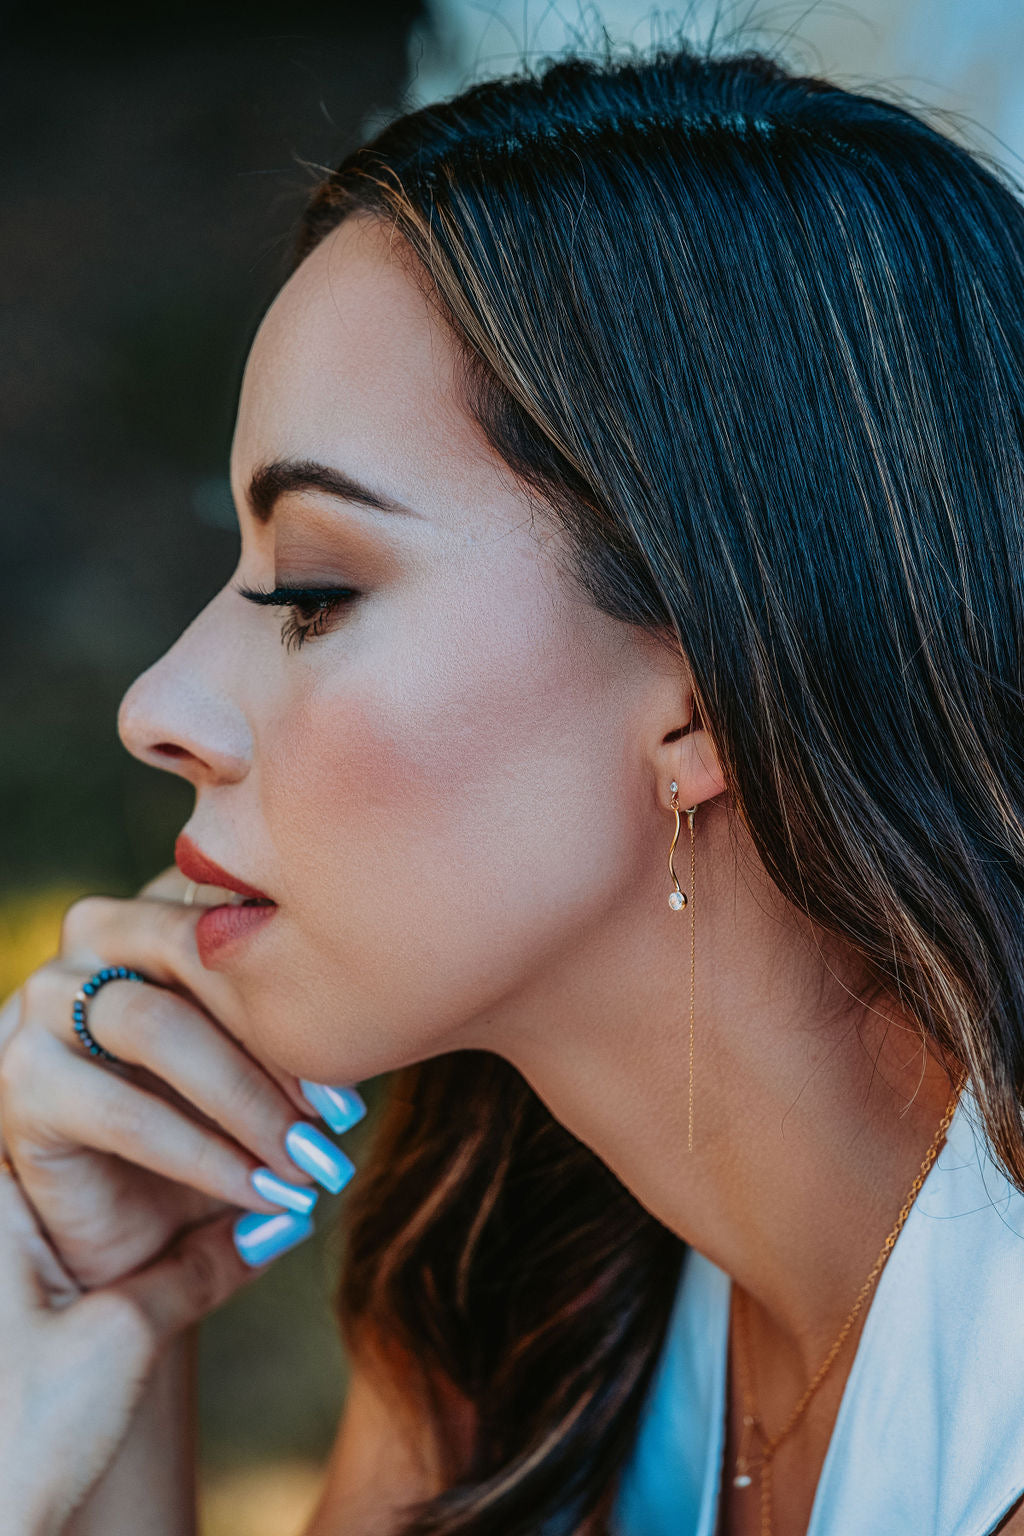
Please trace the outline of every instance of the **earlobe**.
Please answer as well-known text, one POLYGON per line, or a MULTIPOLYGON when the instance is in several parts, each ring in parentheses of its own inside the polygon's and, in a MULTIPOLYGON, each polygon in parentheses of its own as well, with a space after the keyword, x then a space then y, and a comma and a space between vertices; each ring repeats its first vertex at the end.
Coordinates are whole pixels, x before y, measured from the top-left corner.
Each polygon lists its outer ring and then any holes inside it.
POLYGON ((677 758, 680 773, 676 775, 681 787, 681 793, 689 794, 689 803, 710 798, 724 791, 725 784, 716 749, 707 730, 699 725, 686 732, 676 746, 677 758))
POLYGON ((699 804, 721 793, 725 788, 724 776, 707 726, 706 711, 701 709, 689 670, 676 664, 666 670, 659 651, 657 668, 652 674, 652 688, 647 703, 647 726, 654 793, 661 808, 670 807, 669 782, 677 781, 680 807, 699 804))
POLYGON ((660 800, 667 804, 666 785, 672 780, 677 782, 680 805, 699 804, 723 792, 725 784, 717 754, 708 732, 699 725, 691 726, 675 728, 664 737, 658 748, 657 779, 660 800))

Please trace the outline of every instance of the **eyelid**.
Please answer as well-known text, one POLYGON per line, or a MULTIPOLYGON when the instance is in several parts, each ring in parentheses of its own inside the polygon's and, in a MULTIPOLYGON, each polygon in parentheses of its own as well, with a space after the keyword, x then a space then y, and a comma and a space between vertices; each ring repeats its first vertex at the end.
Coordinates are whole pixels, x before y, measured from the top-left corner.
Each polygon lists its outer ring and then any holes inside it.
POLYGON ((360 590, 347 587, 314 587, 279 585, 272 590, 235 583, 233 588, 246 599, 262 605, 276 605, 292 610, 281 626, 281 639, 287 650, 299 649, 310 639, 318 638, 329 630, 339 612, 354 605, 363 596, 360 590))
POLYGON ((307 587, 298 585, 292 586, 281 584, 274 588, 252 587, 239 583, 234 585, 234 590, 248 600, 258 604, 284 606, 291 605, 301 601, 312 603, 321 601, 325 602, 343 595, 360 595, 356 589, 346 586, 307 587))

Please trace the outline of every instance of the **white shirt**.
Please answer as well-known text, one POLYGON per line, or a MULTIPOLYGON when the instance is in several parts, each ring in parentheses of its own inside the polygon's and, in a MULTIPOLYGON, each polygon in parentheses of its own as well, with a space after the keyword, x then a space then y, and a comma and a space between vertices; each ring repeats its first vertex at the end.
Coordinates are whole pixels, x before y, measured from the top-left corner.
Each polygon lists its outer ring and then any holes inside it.
MULTIPOLYGON (((1024 1197, 996 1166, 969 1086, 961 1097, 950 1128, 875 1286, 820 1476, 806 1536, 987 1536, 1024 1491, 1024 1197)), ((726 1273, 692 1248, 686 1255, 664 1347, 643 1410, 634 1451, 623 1474, 612 1523, 613 1536, 711 1536, 715 1528, 725 1442, 726 1372, 731 1281, 726 1273)))

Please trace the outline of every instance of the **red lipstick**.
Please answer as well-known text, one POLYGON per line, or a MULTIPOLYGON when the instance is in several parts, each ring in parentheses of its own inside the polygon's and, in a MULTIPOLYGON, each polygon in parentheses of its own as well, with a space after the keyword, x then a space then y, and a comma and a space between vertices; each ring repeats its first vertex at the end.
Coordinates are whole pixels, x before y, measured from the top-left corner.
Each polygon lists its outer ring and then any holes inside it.
POLYGON ((274 904, 256 905, 242 905, 224 904, 204 909, 195 927, 195 937, 200 960, 205 968, 212 968, 211 960, 228 946, 239 942, 267 924, 279 909, 274 904))
POLYGON ((226 903, 204 908, 196 924, 195 937, 201 963, 209 969, 214 955, 264 926, 278 909, 276 903, 263 892, 234 876, 200 851, 183 832, 177 837, 175 845, 175 862, 180 871, 189 879, 199 884, 216 886, 233 892, 247 899, 242 903, 226 903))
POLYGON ((271 901, 266 893, 232 875, 201 852, 185 833, 180 833, 176 839, 174 853, 175 862, 181 873, 197 884, 206 884, 228 889, 250 898, 271 901))

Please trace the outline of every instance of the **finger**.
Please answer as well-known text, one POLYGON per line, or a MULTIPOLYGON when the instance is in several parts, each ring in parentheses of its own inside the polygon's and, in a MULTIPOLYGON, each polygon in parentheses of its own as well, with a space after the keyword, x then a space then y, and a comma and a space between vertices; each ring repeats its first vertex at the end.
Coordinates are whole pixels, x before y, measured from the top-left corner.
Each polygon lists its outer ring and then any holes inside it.
POLYGON ((157 898, 182 901, 190 883, 173 862, 144 884, 138 892, 138 898, 157 898))
POLYGON ((0 1163, 0 1295, 0 1310, 11 1304, 22 1310, 27 1306, 37 1306, 44 1299, 52 1306, 64 1306, 82 1293, 82 1288, 64 1266, 41 1228, 32 1205, 19 1183, 10 1161, 4 1158, 0 1163))
POLYGON ((23 996, 22 988, 18 987, 5 1001, 0 1009, 0 1055, 9 1039, 17 1029, 21 1016, 23 996))
MULTIPOLYGON (((142 1085, 184 1101, 186 1113, 194 1109, 253 1151, 259 1163, 265 1163, 283 1178, 306 1182, 307 1176, 289 1159, 283 1139, 299 1108, 305 1121, 316 1114, 297 1087, 293 1095, 200 1008, 169 989, 120 978, 100 988, 88 1001, 88 1026, 97 1043, 121 1060, 103 1068, 104 1074, 132 1081, 131 1070, 137 1067, 157 1080, 142 1085)), ((82 1059, 84 1049, 72 1025, 71 1004, 83 978, 61 962, 52 962, 36 971, 26 984, 30 1002, 28 1022, 20 1050, 0 1068, 4 1081, 16 1078, 11 1091, 22 1102, 35 1107, 28 1118, 43 1118, 54 1091, 53 1075, 62 1065, 50 1054, 40 1057, 32 1051, 38 1029, 82 1059)))
POLYGON ((173 862, 149 880, 138 890, 137 897, 142 898, 153 896, 174 900, 182 900, 189 882, 173 862))
POLYGON ((200 1012, 168 990, 135 981, 129 985, 104 987, 90 1000, 89 1026, 98 1042, 127 1064, 144 1067, 200 1111, 282 1178, 311 1184, 310 1176, 297 1168, 286 1150, 285 1135, 296 1119, 292 1103, 258 1063, 200 1012))
MULTIPOLYGON (((0 1011, 0 1058, 6 1048, 9 1041, 19 1027, 23 1006, 23 991, 21 987, 6 1000, 0 1011)), ((0 1118, 0 1157, 6 1155, 8 1149, 4 1135, 2 1118, 0 1118)))
POLYGON ((161 872, 140 889, 137 899, 157 899, 202 906, 221 904, 233 894, 228 888, 206 884, 199 884, 189 880, 173 865, 161 872))
MULTIPOLYGON (((37 1366, 37 1375, 52 1382, 45 1417, 45 1442, 57 1459, 52 1480, 54 1493, 64 1496, 53 1517, 44 1521, 46 1530, 65 1530, 65 1512, 78 1506, 124 1440, 164 1347, 190 1322, 197 1320, 197 1305, 218 1303, 230 1294, 229 1271, 224 1261, 209 1262, 201 1250, 196 1257, 172 1248, 169 1254, 146 1269, 113 1284, 96 1287, 59 1313, 40 1318, 30 1343, 37 1366)), ((243 1284, 248 1276, 240 1273, 237 1284, 243 1284)), ((0 1518, 0 1526, 6 1532, 9 1525, 0 1518)))
MULTIPOLYGON (((202 1125, 155 1094, 105 1069, 88 1057, 57 1048, 47 1073, 45 1099, 33 1091, 31 1104, 21 1094, 17 1122, 11 1121, 11 1135, 18 1141, 20 1155, 36 1170, 45 1170, 48 1156, 64 1156, 69 1145, 109 1153, 227 1203, 266 1213, 278 1211, 281 1204, 264 1200, 250 1183, 251 1172, 261 1164, 241 1146, 213 1129, 202 1125)), ((289 1183, 309 1185, 301 1171, 287 1159, 283 1175, 289 1183)))
POLYGON ((36 1278, 28 1249, 31 1230, 37 1229, 10 1165, 0 1161, 0 1326, 4 1331, 24 1320, 27 1313, 38 1311, 42 1307, 43 1296, 36 1278))
POLYGON ((91 972, 105 965, 124 965, 144 970, 152 979, 166 986, 177 986, 199 997, 209 1006, 216 999, 230 1002, 233 992, 225 977, 205 969, 199 960, 194 931, 201 911, 178 900, 150 899, 124 899, 102 895, 87 895, 73 902, 63 914, 60 939, 60 957, 65 964, 91 972))
POLYGON ((0 1164, 0 1319, 5 1330, 24 1318, 25 1314, 39 1309, 42 1299, 29 1258, 24 1248, 27 1222, 26 1207, 12 1169, 6 1162, 0 1164))
MULTIPOLYGON (((238 1289, 255 1279, 267 1265, 253 1266, 243 1261, 232 1237, 238 1215, 220 1216, 184 1233, 174 1241, 167 1253, 150 1265, 105 1290, 133 1303, 147 1319, 158 1350, 191 1324, 197 1322, 228 1300, 238 1289)), ((279 1211, 276 1226, 281 1228, 290 1248, 313 1233, 312 1219, 279 1211)), ((286 1251, 283 1243, 276 1253, 286 1251)))
MULTIPOLYGON (((124 900, 100 896, 87 896, 70 905, 64 916, 61 933, 61 962, 64 966, 84 970, 90 974, 104 966, 123 965, 141 972, 153 982, 176 991, 207 1012, 212 1022, 238 1040, 230 1025, 240 1005, 228 979, 201 966, 194 931, 203 908, 168 900, 124 900)), ((303 1114, 310 1110, 295 1076, 262 1059, 259 1063, 303 1114)))

